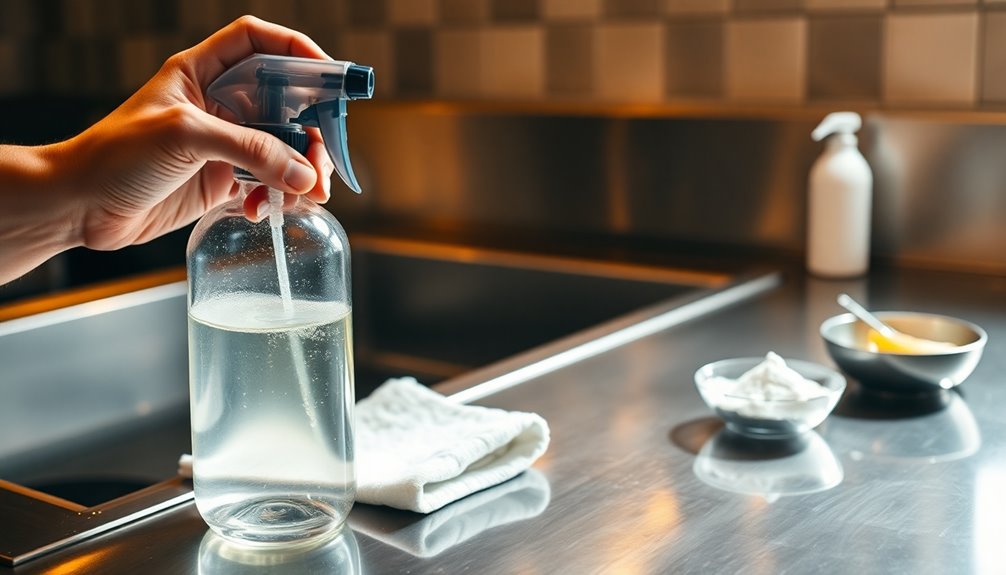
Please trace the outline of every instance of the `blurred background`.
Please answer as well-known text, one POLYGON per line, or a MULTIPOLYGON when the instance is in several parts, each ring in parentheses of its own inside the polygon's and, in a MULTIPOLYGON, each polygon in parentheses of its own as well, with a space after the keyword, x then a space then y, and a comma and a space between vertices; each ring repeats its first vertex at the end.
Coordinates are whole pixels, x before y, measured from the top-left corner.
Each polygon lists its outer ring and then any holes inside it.
MULTIPOLYGON (((335 187, 330 208, 351 231, 411 229, 429 239, 466 232, 514 237, 542 233, 646 243, 658 247, 674 244, 764 249, 798 256, 804 250, 806 174, 821 148, 808 133, 827 112, 850 108, 867 119, 860 143, 875 171, 874 254, 905 263, 1006 273, 1006 175, 1001 160, 1006 152, 1006 0, 127 0, 0 0, 0 142, 28 144, 51 142, 74 135, 103 116, 149 78, 169 55, 194 44, 241 14, 251 14, 304 31, 334 56, 374 66, 378 78, 374 101, 350 105, 350 149, 366 193, 358 198, 335 187)), ((75 249, 0 290, 2 301, 183 265, 188 229, 111 255, 75 249)))
POLYGON ((379 71, 378 92, 383 98, 410 98, 668 103, 700 101, 710 103, 756 102, 792 106, 841 102, 893 108, 998 109, 1006 102, 1006 0, 975 0, 288 0, 4 0, 0 5, 0 91, 6 96, 39 95, 121 99, 146 81, 166 57, 193 44, 240 15, 251 14, 307 32, 332 55, 369 62, 379 71))

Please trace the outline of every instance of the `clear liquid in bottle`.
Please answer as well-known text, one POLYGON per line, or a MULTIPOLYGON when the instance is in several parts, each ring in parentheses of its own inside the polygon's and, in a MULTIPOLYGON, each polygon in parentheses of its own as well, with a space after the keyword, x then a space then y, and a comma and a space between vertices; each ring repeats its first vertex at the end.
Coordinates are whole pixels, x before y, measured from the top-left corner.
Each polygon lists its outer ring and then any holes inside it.
POLYGON ((316 538, 338 529, 344 522, 355 497, 355 476, 351 417, 354 398, 350 307, 342 302, 293 300, 293 314, 277 294, 239 293, 199 301, 189 311, 194 480, 197 509, 213 530, 226 538, 247 543, 284 543, 316 538))

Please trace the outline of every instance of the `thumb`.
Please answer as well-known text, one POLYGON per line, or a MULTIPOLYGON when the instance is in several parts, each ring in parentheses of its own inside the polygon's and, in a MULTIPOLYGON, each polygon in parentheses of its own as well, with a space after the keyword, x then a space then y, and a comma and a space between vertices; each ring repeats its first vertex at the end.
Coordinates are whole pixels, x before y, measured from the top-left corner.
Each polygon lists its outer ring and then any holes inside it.
POLYGON ((317 179, 317 171, 303 156, 275 136, 263 131, 231 123, 203 111, 198 132, 194 135, 196 152, 202 159, 223 161, 245 169, 266 185, 289 193, 302 194, 314 189, 317 179))

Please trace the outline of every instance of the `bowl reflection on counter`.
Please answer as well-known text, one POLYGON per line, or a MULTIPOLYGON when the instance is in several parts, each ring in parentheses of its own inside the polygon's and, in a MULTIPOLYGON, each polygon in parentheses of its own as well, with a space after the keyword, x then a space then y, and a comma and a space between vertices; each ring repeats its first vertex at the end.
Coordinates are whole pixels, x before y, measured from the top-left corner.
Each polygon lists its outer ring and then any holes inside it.
MULTIPOLYGON (((886 418, 875 409, 858 418, 856 413, 847 413, 844 407, 830 419, 825 435, 834 449, 840 453, 847 453, 852 460, 868 459, 880 461, 915 463, 938 463, 963 459, 974 454, 980 449, 982 442, 979 426, 971 410, 964 399, 956 391, 948 392, 945 406, 938 410, 915 415, 891 411, 890 417, 886 418)), ((871 401, 868 397, 859 401, 871 401)))
POLYGON ((844 477, 843 468, 828 444, 817 432, 811 431, 798 438, 770 441, 750 439, 724 428, 703 445, 693 465, 694 474, 705 483, 715 488, 739 494, 760 496, 770 503, 784 496, 808 494, 824 491, 837 486, 844 477))

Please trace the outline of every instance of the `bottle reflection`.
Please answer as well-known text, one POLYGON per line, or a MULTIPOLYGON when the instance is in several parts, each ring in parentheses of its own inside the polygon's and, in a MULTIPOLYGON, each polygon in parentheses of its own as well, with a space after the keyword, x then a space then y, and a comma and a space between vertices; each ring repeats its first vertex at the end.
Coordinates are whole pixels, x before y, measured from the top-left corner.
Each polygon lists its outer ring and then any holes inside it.
POLYGON ((336 575, 359 575, 363 573, 358 545, 352 530, 344 528, 331 538, 298 546, 275 548, 258 548, 238 545, 222 538, 208 530, 200 545, 198 561, 198 574, 203 575, 273 575, 304 573, 322 573, 336 575))
POLYGON ((700 480, 713 487, 735 493, 760 496, 771 503, 783 496, 820 492, 839 485, 844 476, 842 466, 824 439, 813 430, 797 438, 771 441, 747 438, 723 428, 702 446, 693 465, 693 471, 700 480))
POLYGON ((431 557, 493 528, 538 516, 546 509, 550 501, 550 486, 544 475, 535 469, 529 469, 517 477, 494 487, 475 493, 427 515, 375 506, 359 505, 353 510, 349 520, 355 530, 419 557, 431 557))

